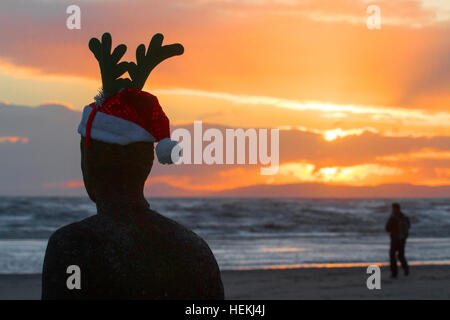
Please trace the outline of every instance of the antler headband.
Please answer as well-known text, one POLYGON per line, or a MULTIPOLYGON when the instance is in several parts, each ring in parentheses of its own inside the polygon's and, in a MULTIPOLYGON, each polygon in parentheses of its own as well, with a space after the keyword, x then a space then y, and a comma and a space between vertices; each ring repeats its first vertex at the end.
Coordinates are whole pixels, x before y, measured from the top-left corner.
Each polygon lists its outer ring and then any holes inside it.
POLYGON ((89 47, 99 64, 101 73, 103 93, 104 97, 108 97, 113 95, 123 88, 129 88, 139 90, 143 88, 147 79, 154 68, 163 61, 174 56, 181 55, 184 53, 184 47, 179 43, 162 46, 164 36, 159 33, 154 35, 150 41, 146 52, 144 44, 140 44, 136 50, 136 63, 132 62, 119 62, 125 53, 127 49, 126 45, 121 44, 116 47, 111 54, 112 39, 109 33, 102 34, 102 41, 96 38, 92 38, 89 42, 89 47), (125 78, 118 78, 128 71, 131 79, 125 78))

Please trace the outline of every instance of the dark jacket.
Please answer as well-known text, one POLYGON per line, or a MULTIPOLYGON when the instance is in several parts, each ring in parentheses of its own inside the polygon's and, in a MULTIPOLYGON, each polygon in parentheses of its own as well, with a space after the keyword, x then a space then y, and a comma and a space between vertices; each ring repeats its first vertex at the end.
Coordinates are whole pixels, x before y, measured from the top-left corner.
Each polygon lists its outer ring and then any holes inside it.
POLYGON ((390 233, 391 238, 396 239, 406 239, 408 236, 408 232, 410 227, 410 223, 409 218, 402 213, 400 213, 397 215, 392 214, 388 220, 385 227, 386 231, 390 233))

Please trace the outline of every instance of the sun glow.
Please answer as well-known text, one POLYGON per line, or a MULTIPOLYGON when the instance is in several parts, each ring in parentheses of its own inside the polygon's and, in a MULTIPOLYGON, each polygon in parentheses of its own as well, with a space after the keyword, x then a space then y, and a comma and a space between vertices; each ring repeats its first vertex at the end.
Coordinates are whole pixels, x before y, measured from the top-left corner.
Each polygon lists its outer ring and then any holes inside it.
POLYGON ((280 166, 278 178, 285 183, 288 182, 309 182, 332 183, 340 183, 356 185, 371 184, 379 183, 383 179, 390 177, 398 177, 405 172, 401 169, 396 167, 377 165, 379 164, 366 164, 350 166, 341 166, 318 168, 315 165, 306 163, 288 163, 280 166))
POLYGON ((351 129, 347 130, 343 130, 340 128, 336 128, 338 129, 328 130, 321 132, 325 140, 330 141, 336 140, 336 139, 352 135, 360 135, 366 132, 370 132, 377 133, 378 131, 372 128, 351 129))
POLYGON ((333 178, 336 174, 337 170, 337 168, 323 168, 319 170, 320 174, 323 175, 323 176, 325 180, 329 180, 333 178))
POLYGON ((25 144, 29 142, 29 140, 27 137, 11 136, 3 136, 1 137, 0 138, 0 143, 21 143, 25 144))

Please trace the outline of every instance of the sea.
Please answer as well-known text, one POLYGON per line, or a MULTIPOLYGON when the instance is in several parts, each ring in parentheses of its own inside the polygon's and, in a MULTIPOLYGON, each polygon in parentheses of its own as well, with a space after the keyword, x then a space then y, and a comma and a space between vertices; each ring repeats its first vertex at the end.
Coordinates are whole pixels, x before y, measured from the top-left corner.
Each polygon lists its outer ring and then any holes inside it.
MULTIPOLYGON (((237 270, 317 266, 352 265, 388 262, 389 237, 384 228, 390 213, 391 202, 400 202, 403 211, 410 219, 412 225, 407 243, 406 254, 408 260, 417 263, 450 263, 450 199, 311 199, 289 198, 276 199, 242 198, 148 198, 151 208, 191 229, 206 240, 215 255, 221 270, 237 270)), ((55 230, 63 226, 96 214, 96 206, 86 197, 0 197, 0 274, 19 274, 40 273, 48 239, 55 230)))

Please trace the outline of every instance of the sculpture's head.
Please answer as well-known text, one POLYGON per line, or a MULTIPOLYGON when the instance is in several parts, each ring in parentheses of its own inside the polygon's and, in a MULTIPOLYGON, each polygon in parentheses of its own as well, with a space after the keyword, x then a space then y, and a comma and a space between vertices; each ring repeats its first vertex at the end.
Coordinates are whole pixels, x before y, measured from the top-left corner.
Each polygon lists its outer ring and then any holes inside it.
POLYGON ((124 146, 92 140, 92 143, 88 151, 85 144, 85 139, 81 138, 80 146, 81 156, 81 166, 85 187, 90 198, 95 202, 96 196, 96 191, 117 190, 121 190, 125 189, 132 190, 143 190, 147 178, 150 173, 153 164, 154 156, 154 147, 152 142, 140 142, 134 143, 124 146))
POLYGON ((89 47, 98 61, 100 68, 103 86, 100 95, 96 97, 96 102, 84 108, 81 122, 77 130, 81 135, 81 164, 85 186, 90 197, 94 202, 101 192, 111 190, 127 192, 131 190, 142 191, 146 180, 151 170, 154 158, 154 142, 158 142, 156 149, 159 162, 166 164, 174 162, 174 155, 179 155, 181 151, 175 141, 170 140, 170 131, 169 122, 156 97, 146 92, 141 91, 151 71, 161 62, 170 57, 182 54, 184 50, 180 44, 175 44, 162 46, 163 36, 157 33, 151 40, 147 52, 143 44, 139 45, 136 51, 136 62, 119 62, 125 53, 127 47, 122 44, 118 46, 111 52, 111 37, 109 33, 104 33, 101 41, 93 37, 89 43, 89 47), (128 71, 131 79, 118 78, 128 71))

